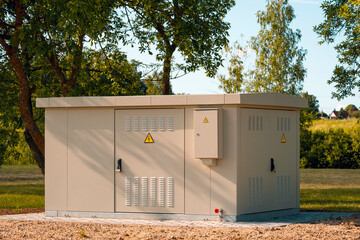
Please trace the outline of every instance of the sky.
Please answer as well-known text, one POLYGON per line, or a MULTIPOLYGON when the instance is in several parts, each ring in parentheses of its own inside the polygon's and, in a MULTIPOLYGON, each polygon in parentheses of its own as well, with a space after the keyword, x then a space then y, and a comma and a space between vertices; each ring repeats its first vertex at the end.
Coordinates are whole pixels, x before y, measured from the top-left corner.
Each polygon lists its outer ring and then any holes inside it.
MULTIPOLYGON (((292 29, 300 29, 302 37, 299 47, 302 47, 308 51, 304 65, 307 70, 307 75, 304 81, 304 86, 303 90, 317 97, 320 106, 320 110, 328 114, 335 109, 345 108, 349 104, 353 104, 360 109, 360 93, 355 90, 356 96, 352 97, 348 97, 340 101, 331 98, 331 93, 337 90, 326 82, 331 78, 332 72, 337 62, 336 53, 334 49, 334 45, 325 44, 321 45, 317 44, 320 40, 317 35, 313 30, 313 26, 317 25, 323 21, 324 17, 320 7, 322 2, 321 0, 290 0, 289 3, 293 6, 296 17, 291 24, 292 29)), ((231 24, 231 28, 229 31, 229 42, 231 46, 236 40, 244 44, 253 36, 257 35, 259 28, 259 24, 257 23, 256 12, 260 10, 265 10, 266 4, 266 0, 236 0, 236 4, 229 12, 225 20, 231 24)), ((219 82, 217 78, 208 78, 202 68, 195 72, 189 73, 182 77, 171 81, 174 93, 197 94, 221 94, 225 93, 219 88, 219 82)), ((135 59, 147 63, 155 63, 154 58, 145 54, 140 54, 137 48, 126 49, 129 59, 135 59)), ((226 69, 227 61, 223 62, 224 67, 218 70, 218 74, 226 74, 226 69)), ((176 54, 175 61, 181 61, 180 55, 176 54)))

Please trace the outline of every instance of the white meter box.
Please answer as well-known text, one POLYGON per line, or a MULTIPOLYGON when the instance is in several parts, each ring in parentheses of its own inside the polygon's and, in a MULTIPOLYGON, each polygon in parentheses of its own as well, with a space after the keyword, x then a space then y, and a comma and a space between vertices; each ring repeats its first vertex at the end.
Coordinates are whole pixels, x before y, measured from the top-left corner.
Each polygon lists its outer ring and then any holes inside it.
POLYGON ((194 117, 195 147, 194 145, 195 153, 195 158, 204 159, 219 159, 223 158, 223 148, 222 117, 222 109, 196 109, 194 112, 194 117))

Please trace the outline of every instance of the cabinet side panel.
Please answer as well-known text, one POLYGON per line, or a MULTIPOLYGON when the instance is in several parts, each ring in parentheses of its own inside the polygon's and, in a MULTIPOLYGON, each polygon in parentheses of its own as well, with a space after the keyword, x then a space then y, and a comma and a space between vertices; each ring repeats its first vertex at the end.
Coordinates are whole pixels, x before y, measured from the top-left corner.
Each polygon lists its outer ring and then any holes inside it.
POLYGON ((223 121, 220 121, 221 124, 224 124, 218 128, 223 128, 224 138, 224 152, 223 159, 218 159, 216 166, 210 168, 211 174, 211 215, 219 215, 214 212, 215 209, 223 209, 223 214, 233 216, 237 214, 236 204, 237 196, 236 198, 237 178, 237 131, 237 113, 238 109, 235 107, 226 107, 223 109, 223 121))
POLYGON ((68 210, 79 211, 91 211, 114 212, 114 124, 114 109, 73 109, 68 111, 68 206, 68 210))
POLYGON ((194 128, 194 114, 194 108, 185 108, 185 214, 203 214, 210 215, 210 168, 204 165, 201 160, 195 158, 194 143, 194 137, 195 133, 194 128))
POLYGON ((45 114, 45 167, 46 171, 45 178, 45 210, 67 210, 67 138, 67 109, 46 109, 45 114))

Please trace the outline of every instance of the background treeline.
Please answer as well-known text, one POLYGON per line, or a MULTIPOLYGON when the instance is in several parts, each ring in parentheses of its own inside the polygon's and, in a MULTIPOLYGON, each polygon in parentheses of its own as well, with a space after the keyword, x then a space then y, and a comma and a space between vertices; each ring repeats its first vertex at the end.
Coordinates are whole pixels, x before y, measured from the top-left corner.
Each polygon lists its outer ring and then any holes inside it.
POLYGON ((301 154, 300 166, 303 168, 360 168, 360 119, 350 119, 346 120, 316 120, 310 130, 302 131, 301 136, 301 143, 300 156, 301 154))

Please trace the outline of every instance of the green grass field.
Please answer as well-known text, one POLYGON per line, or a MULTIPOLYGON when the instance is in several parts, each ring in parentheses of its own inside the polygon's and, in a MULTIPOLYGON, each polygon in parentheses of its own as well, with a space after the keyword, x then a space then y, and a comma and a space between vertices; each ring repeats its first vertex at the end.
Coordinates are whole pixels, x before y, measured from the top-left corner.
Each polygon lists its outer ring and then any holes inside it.
POLYGON ((302 210, 340 211, 351 212, 360 212, 360 169, 300 169, 300 201, 302 210))
POLYGON ((328 129, 336 129, 343 128, 346 133, 350 133, 355 126, 359 126, 360 122, 360 119, 353 118, 353 119, 336 120, 322 119, 313 121, 313 125, 309 128, 311 131, 320 130, 327 132, 330 130, 328 129))
MULTIPOLYGON (((360 170, 346 169, 300 169, 300 179, 301 185, 300 193, 301 209, 308 211, 337 211, 360 212, 360 170)), ((37 166, 3 166, 0 169, 0 208, 7 209, 38 208, 44 208, 44 179, 37 166)))
POLYGON ((38 167, 34 165, 28 166, 11 166, 5 165, 0 168, 0 209, 11 209, 34 208, 44 208, 44 178, 40 171, 38 167))

